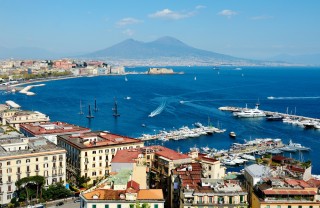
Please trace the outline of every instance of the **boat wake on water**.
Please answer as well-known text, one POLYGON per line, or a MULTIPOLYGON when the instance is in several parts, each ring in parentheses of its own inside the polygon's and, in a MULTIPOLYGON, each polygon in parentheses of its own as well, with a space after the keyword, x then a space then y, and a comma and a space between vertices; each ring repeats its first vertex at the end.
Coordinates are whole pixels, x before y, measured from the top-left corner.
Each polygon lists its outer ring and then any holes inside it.
POLYGON ((308 97, 277 97, 269 96, 271 97, 267 97, 267 99, 274 100, 272 99, 277 100, 286 100, 301 99, 320 99, 320 96, 308 97))
POLYGON ((153 117, 161 113, 164 109, 166 105, 166 100, 163 100, 161 104, 159 104, 161 105, 157 107, 159 108, 157 108, 148 115, 148 117, 153 117))

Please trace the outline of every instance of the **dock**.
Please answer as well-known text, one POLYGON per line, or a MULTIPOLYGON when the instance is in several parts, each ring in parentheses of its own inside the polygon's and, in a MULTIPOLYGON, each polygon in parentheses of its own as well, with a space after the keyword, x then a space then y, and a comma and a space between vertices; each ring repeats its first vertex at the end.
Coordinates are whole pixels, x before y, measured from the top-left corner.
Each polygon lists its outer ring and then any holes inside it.
POLYGON ((158 139, 163 141, 174 140, 178 140, 190 138, 194 138, 199 137, 203 135, 210 135, 214 133, 222 133, 226 131, 225 129, 219 129, 215 127, 211 126, 204 126, 200 124, 200 125, 194 128, 190 128, 186 126, 181 127, 177 130, 165 131, 161 131, 157 134, 142 134, 142 135, 139 139, 146 141, 149 140, 154 140, 158 139))
MULTIPOLYGON (((289 114, 287 113, 283 113, 268 111, 262 110, 266 115, 268 117, 277 115, 282 117, 284 119, 280 119, 285 123, 287 123, 300 126, 306 128, 311 128, 320 129, 320 120, 319 118, 315 118, 303 116, 289 114)), ((218 108, 219 110, 224 111, 236 112, 241 111, 248 110, 248 108, 235 107, 231 106, 224 106, 218 108)))

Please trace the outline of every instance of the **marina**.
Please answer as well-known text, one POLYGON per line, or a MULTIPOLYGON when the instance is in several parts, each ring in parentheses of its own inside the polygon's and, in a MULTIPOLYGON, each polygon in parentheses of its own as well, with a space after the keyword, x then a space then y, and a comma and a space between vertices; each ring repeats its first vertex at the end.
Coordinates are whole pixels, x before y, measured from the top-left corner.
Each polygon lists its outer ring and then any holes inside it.
POLYGON ((214 148, 207 147, 195 148, 197 147, 190 148, 190 151, 196 151, 200 152, 210 158, 215 158, 220 160, 224 165, 229 166, 242 165, 250 161, 254 163, 256 159, 266 155, 276 155, 281 154, 285 152, 292 152, 309 151, 310 149, 309 147, 305 147, 298 143, 294 143, 290 140, 289 144, 283 144, 282 140, 279 138, 274 139, 270 138, 258 138, 253 140, 247 141, 243 144, 237 143, 233 143, 228 150, 218 150, 214 148))
POLYGON ((302 116, 295 115, 286 113, 282 113, 269 111, 260 110, 256 113, 257 107, 254 109, 243 108, 239 107, 225 106, 223 107, 219 107, 218 109, 222 111, 228 111, 232 112, 234 116, 241 118, 245 118, 262 117, 266 116, 266 120, 269 121, 281 121, 284 123, 286 123, 299 126, 308 129, 320 129, 320 119, 302 116))
POLYGON ((138 139, 145 140, 155 140, 157 139, 162 141, 175 140, 180 140, 190 138, 194 138, 199 137, 205 135, 211 135, 214 133, 221 133, 225 132, 217 128, 212 126, 204 126, 200 123, 198 122, 194 124, 195 128, 190 128, 186 126, 181 127, 177 130, 166 131, 164 130, 160 130, 160 133, 156 134, 143 134, 141 135, 143 136, 138 139))

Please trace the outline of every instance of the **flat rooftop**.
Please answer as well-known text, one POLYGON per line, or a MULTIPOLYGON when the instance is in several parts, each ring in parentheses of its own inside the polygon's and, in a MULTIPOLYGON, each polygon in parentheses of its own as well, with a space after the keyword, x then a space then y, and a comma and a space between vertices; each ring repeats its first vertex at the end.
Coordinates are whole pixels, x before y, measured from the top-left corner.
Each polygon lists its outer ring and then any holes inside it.
POLYGON ((58 141, 61 140, 65 141, 67 143, 80 149, 95 148, 100 147, 117 145, 126 144, 135 144, 144 143, 141 140, 121 135, 115 134, 108 132, 99 131, 97 132, 91 132, 74 134, 60 135, 58 137, 58 141))
POLYGON ((66 123, 57 121, 58 122, 42 122, 38 123, 22 124, 20 125, 20 129, 25 131, 35 136, 38 135, 45 135, 52 134, 57 135, 61 134, 80 133, 88 132, 92 131, 88 128, 78 126, 71 124, 66 123))
POLYGON ((145 147, 143 148, 147 150, 151 150, 156 154, 154 155, 160 156, 167 159, 171 160, 175 160, 186 159, 191 158, 188 155, 181 153, 178 152, 173 150, 159 145, 154 145, 156 146, 151 146, 145 147))
POLYGON ((65 152, 64 148, 58 147, 53 143, 42 137, 40 138, 34 137, 30 138, 8 139, 0 139, 0 160, 4 159, 8 159, 8 157, 13 156, 19 156, 28 154, 43 153, 55 151, 61 151, 65 152), (20 147, 21 149, 18 148, 20 147))

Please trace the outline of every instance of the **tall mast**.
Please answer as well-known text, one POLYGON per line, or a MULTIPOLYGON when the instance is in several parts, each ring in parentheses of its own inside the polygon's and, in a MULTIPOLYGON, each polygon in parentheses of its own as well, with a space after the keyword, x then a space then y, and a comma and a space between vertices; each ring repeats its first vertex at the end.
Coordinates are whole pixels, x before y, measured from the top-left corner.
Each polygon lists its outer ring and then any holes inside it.
POLYGON ((98 110, 96 102, 96 97, 95 100, 95 104, 94 111, 97 112, 98 110))
POLYGON ((90 104, 89 103, 88 110, 89 111, 87 116, 85 116, 89 119, 94 118, 94 117, 91 112, 90 104))
POLYGON ((118 114, 117 103, 116 98, 114 102, 114 106, 113 110, 114 112, 113 116, 116 117, 120 116, 120 114, 118 114))
POLYGON ((84 114, 82 110, 82 104, 80 99, 80 110, 79 114, 82 115, 84 114))

